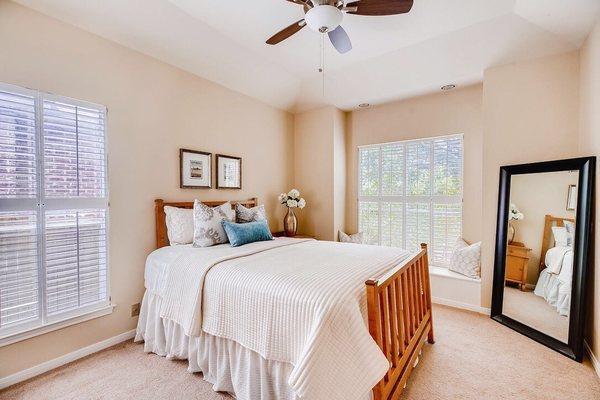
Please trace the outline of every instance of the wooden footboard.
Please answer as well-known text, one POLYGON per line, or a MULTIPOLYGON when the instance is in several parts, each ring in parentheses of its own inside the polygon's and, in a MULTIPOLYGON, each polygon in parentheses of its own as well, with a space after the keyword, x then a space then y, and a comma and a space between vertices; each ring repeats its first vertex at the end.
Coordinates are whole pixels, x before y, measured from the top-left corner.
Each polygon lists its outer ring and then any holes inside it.
POLYGON ((384 377, 373 389, 374 400, 398 399, 414 366, 417 361, 426 337, 429 343, 434 343, 429 273, 427 251, 427 244, 421 244, 422 250, 409 260, 399 265, 377 279, 371 279, 366 282, 366 290, 368 306, 368 313, 369 331, 387 358, 390 363, 390 368, 384 377))

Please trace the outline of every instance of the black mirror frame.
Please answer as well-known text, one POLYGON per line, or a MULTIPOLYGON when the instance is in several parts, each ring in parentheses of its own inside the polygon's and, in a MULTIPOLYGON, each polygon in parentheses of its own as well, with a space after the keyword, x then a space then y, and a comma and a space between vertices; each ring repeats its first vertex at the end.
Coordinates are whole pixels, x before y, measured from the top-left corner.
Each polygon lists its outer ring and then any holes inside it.
POLYGON ((584 353, 584 333, 587 301, 586 278, 588 278, 588 266, 592 249, 592 227, 596 156, 517 165, 504 166, 500 167, 500 175, 493 284, 492 297, 491 318, 520 333, 578 362, 582 362, 584 353), (505 279, 506 245, 508 226, 507 222, 510 202, 511 175, 551 172, 568 171, 579 171, 574 258, 572 289, 570 310, 568 343, 564 343, 546 334, 502 314, 505 279))

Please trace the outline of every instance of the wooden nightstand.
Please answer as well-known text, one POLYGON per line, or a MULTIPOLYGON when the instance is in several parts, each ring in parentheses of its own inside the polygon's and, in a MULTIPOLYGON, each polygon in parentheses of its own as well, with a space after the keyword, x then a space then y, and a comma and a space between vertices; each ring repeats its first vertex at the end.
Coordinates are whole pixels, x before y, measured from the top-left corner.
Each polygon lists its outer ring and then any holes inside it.
POLYGON ((526 247, 523 243, 515 242, 510 242, 507 246, 505 273, 505 281, 519 284, 520 289, 524 291, 527 280, 528 261, 529 263, 531 249, 526 247))
MULTIPOLYGON (((277 232, 272 232, 272 235, 275 237, 286 237, 285 232, 281 231, 277 232)), ((315 239, 315 237, 313 236, 306 235, 300 234, 296 234, 298 235, 293 236, 293 238, 306 238, 315 239)))

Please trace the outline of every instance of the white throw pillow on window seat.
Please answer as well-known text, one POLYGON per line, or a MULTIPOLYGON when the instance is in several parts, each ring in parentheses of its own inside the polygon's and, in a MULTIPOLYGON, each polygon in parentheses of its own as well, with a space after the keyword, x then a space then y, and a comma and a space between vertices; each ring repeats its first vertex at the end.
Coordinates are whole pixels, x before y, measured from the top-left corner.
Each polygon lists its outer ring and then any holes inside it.
POLYGON ((345 243, 364 244, 364 237, 363 232, 359 232, 354 234, 347 234, 339 230, 338 235, 339 241, 343 243, 345 243))
POLYGON ((470 245, 461 238, 458 238, 452 254, 448 270, 464 275, 471 278, 478 279, 480 278, 480 266, 481 246, 481 242, 470 245))

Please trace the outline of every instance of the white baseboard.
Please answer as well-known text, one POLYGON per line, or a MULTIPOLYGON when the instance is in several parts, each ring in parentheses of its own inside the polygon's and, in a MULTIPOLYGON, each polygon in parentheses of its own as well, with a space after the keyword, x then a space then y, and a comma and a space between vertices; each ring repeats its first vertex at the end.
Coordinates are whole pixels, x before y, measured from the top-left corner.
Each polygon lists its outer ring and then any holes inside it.
POLYGON ((133 338, 135 335, 135 329, 134 329, 102 341, 80 349, 43 363, 0 379, 0 390, 15 384, 31 378, 86 356, 115 345, 133 338))
POLYGON ((599 378, 600 378, 600 362, 595 356, 587 342, 588 341, 584 341, 584 345, 586 352, 587 352, 593 366, 599 378))
POLYGON ((489 315, 491 311, 489 308, 487 308, 467 303, 464 303, 452 300, 435 297, 432 297, 432 301, 433 303, 447 306, 467 310, 477 312, 477 313, 489 315))

